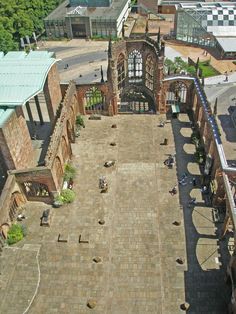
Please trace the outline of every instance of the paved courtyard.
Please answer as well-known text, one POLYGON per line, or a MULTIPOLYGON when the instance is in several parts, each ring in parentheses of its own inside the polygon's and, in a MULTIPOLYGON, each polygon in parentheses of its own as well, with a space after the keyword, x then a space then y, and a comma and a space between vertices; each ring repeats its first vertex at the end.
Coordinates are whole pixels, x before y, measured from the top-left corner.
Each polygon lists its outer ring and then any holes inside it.
POLYGON ((225 262, 221 253, 228 243, 218 241, 218 231, 222 225, 220 221, 216 224, 212 217, 212 208, 205 206, 198 186, 193 189, 190 181, 194 175, 200 183, 200 172, 193 159, 193 146, 190 142, 191 128, 186 114, 162 128, 158 127, 159 121, 164 120, 165 116, 147 115, 124 115, 113 117, 102 117, 101 121, 86 120, 86 128, 81 131, 81 135, 73 146, 73 162, 77 169, 77 176, 75 182, 76 200, 73 204, 54 209, 51 227, 40 227, 40 216, 47 205, 38 203, 29 203, 26 209, 28 232, 27 237, 14 248, 5 248, 0 259, 0 313, 12 314, 27 313, 37 314, 46 313, 82 313, 122 314, 126 313, 171 314, 181 313, 180 304, 187 300, 190 304, 189 314, 225 314, 228 297, 223 279, 225 262), (171 196, 169 192, 183 172, 188 173, 187 185, 179 187, 179 194, 171 196), (176 152, 178 170, 166 168, 163 163, 167 156, 176 152), (106 176, 109 186, 108 193, 99 193, 98 180, 101 175, 106 176), (197 204, 194 208, 188 206, 190 195, 197 197, 197 204), (97 302, 95 309, 89 309, 86 304, 91 297, 97 302), (116 161, 115 166, 110 168, 104 168, 104 162, 111 159, 116 161), (176 262, 177 257, 184 259, 184 264, 179 266, 176 262), (59 233, 66 243, 57 243, 59 233), (169 141, 168 146, 160 145, 166 137, 169 141), (101 257, 101 262, 97 263, 93 262, 93 257, 101 257), (181 226, 174 226, 173 221, 181 221, 181 226), (103 226, 98 223, 101 218, 106 222, 103 226), (79 237, 84 241, 89 243, 78 243, 79 237), (110 128, 113 123, 117 123, 117 128, 110 128), (116 142, 117 146, 110 146, 110 142, 116 142), (177 144, 175 150, 174 139, 177 144), (174 138, 172 130, 176 133, 174 138))

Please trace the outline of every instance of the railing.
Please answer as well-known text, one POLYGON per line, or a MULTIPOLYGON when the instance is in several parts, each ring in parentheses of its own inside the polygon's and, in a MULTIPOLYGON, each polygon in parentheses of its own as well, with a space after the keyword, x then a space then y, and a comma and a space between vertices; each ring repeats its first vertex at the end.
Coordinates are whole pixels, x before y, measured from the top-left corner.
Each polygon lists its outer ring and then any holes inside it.
POLYGON ((217 123, 210 106, 207 100, 207 98, 205 92, 201 86, 200 82, 198 78, 187 75, 174 74, 174 75, 169 76, 165 77, 164 82, 178 79, 181 80, 193 80, 198 94, 201 101, 202 108, 204 109, 205 115, 211 127, 212 131, 215 141, 220 160, 222 169, 227 172, 236 172, 236 168, 230 167, 227 162, 223 148, 222 143, 219 132, 217 123))

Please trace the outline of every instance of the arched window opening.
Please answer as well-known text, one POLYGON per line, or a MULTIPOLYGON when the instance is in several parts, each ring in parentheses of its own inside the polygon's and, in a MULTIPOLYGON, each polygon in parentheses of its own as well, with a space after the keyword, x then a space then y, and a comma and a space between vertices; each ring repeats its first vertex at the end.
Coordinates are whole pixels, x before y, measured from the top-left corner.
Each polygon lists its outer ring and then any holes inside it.
POLYGON ((63 179, 63 170, 61 161, 59 157, 57 156, 55 159, 54 167, 56 174, 56 175, 58 182, 59 186, 61 186, 63 179))
POLYGON ((178 81, 171 84, 167 93, 166 104, 186 103, 187 90, 187 86, 182 82, 178 81))
POLYGON ((91 87, 90 89, 86 91, 85 98, 85 109, 88 110, 96 111, 103 110, 104 106, 104 97, 103 93, 99 89, 95 87, 91 87))
POLYGON ((129 82, 134 83, 142 82, 143 69, 142 68, 143 63, 141 54, 138 50, 134 50, 129 54, 128 61, 128 72, 129 82))
POLYGON ((146 87, 150 89, 151 90, 153 90, 153 81, 154 65, 153 60, 151 56, 149 55, 146 60, 146 68, 145 72, 146 82, 145 80, 146 87))
POLYGON ((124 87, 125 75, 125 59, 123 54, 120 54, 118 58, 117 65, 118 82, 118 88, 119 90, 123 88, 124 87))
POLYGON ((27 196, 32 197, 47 197, 49 196, 49 192, 48 187, 44 184, 36 182, 28 181, 29 182, 24 182, 23 185, 27 196))
POLYGON ((68 149, 66 140, 64 136, 63 135, 61 145, 62 151, 62 155, 64 163, 68 158, 68 149))

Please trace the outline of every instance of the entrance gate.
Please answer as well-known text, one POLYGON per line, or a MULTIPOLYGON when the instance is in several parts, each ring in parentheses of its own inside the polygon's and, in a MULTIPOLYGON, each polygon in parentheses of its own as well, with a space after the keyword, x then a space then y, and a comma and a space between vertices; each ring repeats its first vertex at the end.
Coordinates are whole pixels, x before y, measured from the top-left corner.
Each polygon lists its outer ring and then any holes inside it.
POLYGON ((121 102, 119 106, 118 105, 118 110, 120 113, 125 112, 129 112, 138 113, 150 113, 149 106, 148 102, 140 102, 134 101, 132 102, 121 102))
POLYGON ((118 112, 121 113, 126 113, 145 114, 155 113, 155 108, 154 103, 151 97, 145 93, 141 91, 136 87, 128 90, 129 91, 124 92, 119 96, 121 96, 121 100, 118 104, 118 112))

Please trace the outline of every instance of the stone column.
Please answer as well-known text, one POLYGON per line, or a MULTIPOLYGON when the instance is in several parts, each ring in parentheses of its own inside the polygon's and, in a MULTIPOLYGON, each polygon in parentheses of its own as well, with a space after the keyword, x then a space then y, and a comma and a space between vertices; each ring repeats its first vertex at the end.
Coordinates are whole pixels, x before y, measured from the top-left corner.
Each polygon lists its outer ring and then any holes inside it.
POLYGON ((26 103, 26 107, 28 115, 29 120, 33 125, 34 123, 34 122, 32 114, 28 100, 26 103))
POLYGON ((42 114, 39 101, 38 96, 37 94, 36 96, 34 96, 36 106, 40 122, 41 125, 45 124, 44 123, 42 114))
POLYGON ((224 238, 228 230, 228 229, 230 222, 230 217, 227 209, 226 212, 226 213, 222 229, 221 238, 222 239, 224 238))

